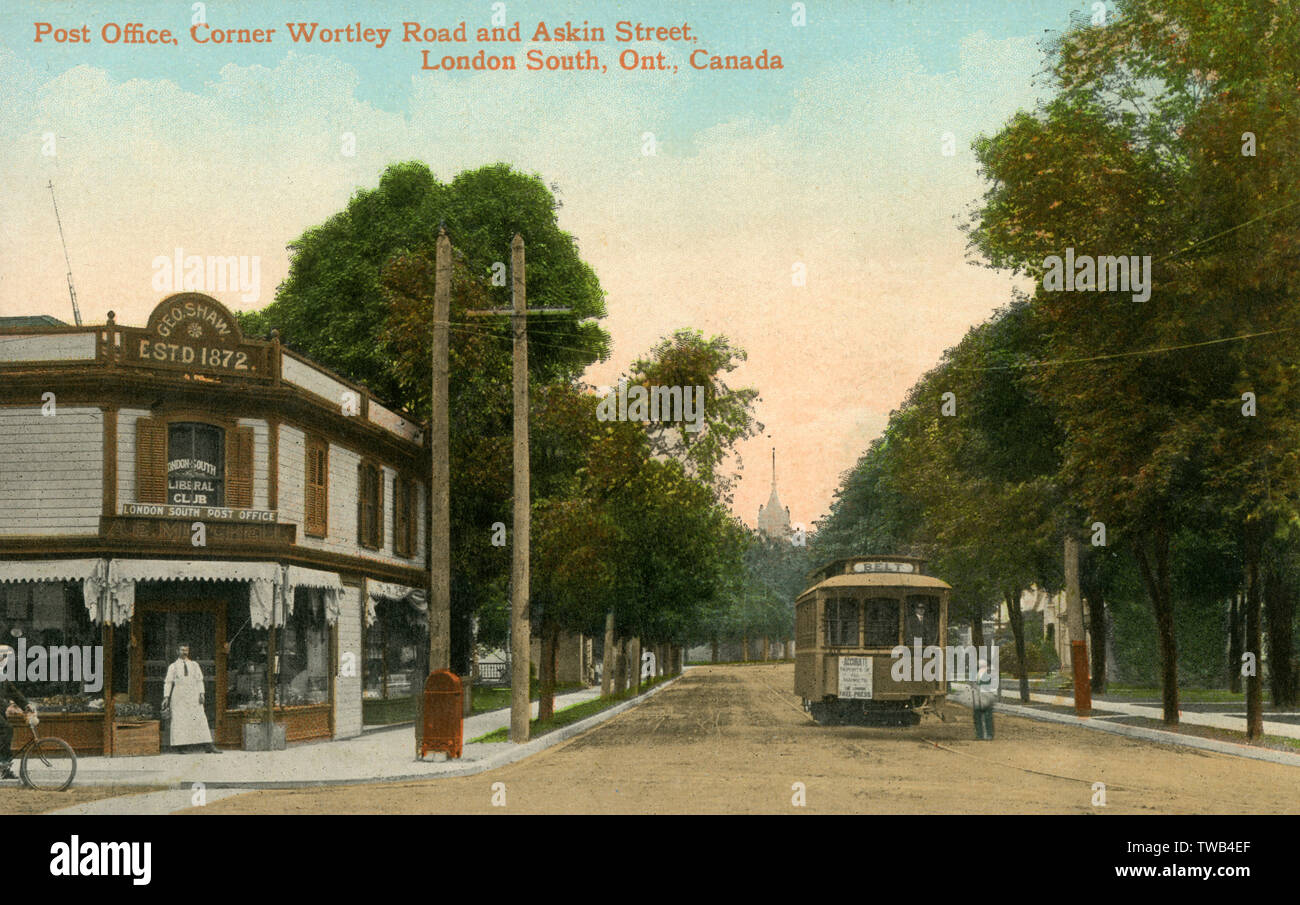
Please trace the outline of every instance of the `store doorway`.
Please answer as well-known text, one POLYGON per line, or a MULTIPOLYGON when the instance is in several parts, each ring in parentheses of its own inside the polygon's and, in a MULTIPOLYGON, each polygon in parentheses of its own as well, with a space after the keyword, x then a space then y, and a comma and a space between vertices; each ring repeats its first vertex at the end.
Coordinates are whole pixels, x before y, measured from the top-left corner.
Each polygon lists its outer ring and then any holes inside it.
POLYGON ((160 714, 168 666, 176 659, 178 646, 188 644, 190 648, 190 659, 199 665, 203 673, 205 689, 204 702, 206 717, 215 739, 219 734, 225 695, 225 606, 217 602, 187 602, 181 603, 152 602, 137 605, 136 617, 133 621, 133 646, 139 654, 134 660, 132 689, 134 698, 151 703, 160 714))

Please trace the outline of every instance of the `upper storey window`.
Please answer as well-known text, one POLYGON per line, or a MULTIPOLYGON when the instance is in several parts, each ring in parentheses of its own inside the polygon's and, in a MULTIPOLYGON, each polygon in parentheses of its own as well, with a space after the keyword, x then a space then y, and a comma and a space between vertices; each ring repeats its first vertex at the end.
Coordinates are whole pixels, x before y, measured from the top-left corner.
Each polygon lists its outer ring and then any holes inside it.
POLYGON ((181 422, 169 424, 167 464, 167 502, 172 505, 223 506, 225 493, 224 432, 221 428, 199 423, 181 422))
POLYGON ((225 426, 183 418, 145 417, 136 421, 136 502, 183 506, 253 508, 254 434, 252 427, 233 425, 225 426))

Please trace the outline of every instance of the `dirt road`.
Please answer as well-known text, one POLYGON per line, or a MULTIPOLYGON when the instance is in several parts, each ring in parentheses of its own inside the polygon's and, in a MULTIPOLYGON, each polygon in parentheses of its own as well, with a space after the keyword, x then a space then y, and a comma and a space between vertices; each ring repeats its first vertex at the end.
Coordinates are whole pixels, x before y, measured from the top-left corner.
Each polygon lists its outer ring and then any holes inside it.
POLYGON ((597 728, 523 762, 475 776, 419 782, 257 792, 225 799, 186 813, 1188 813, 1300 813, 1300 770, 1280 765, 1134 741, 1117 736, 999 715, 993 743, 975 743, 969 712, 953 705, 946 724, 930 717, 914 728, 819 727, 804 714, 791 690, 794 667, 787 665, 699 667, 647 702, 597 728), (1096 782, 1106 783, 1106 806, 1093 806, 1096 782), (795 806, 796 783, 803 783, 805 806, 795 806))

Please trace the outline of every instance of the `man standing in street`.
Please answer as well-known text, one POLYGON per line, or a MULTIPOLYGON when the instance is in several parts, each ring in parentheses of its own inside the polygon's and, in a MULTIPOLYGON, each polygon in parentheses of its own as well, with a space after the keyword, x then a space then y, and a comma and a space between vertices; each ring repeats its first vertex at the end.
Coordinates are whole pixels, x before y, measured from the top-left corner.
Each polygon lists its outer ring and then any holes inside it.
POLYGON ((997 688, 996 679, 986 660, 980 659, 976 681, 971 683, 972 695, 972 705, 976 737, 977 740, 993 740, 993 711, 997 698, 997 688))

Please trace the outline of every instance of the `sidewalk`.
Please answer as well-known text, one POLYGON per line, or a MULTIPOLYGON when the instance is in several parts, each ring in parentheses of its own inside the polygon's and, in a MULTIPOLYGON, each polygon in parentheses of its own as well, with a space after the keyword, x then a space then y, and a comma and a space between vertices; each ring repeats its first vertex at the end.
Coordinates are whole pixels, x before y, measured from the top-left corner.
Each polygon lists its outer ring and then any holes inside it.
MULTIPOLYGON (((130 814, 165 814, 195 805, 199 782, 207 802, 257 789, 286 788, 355 783, 404 781, 476 774, 517 761, 559 743, 625 711, 676 682, 675 677, 657 685, 641 695, 520 745, 503 742, 471 744, 467 741, 510 724, 509 708, 474 716, 464 721, 464 745, 461 759, 438 762, 418 761, 414 754, 414 730, 411 724, 365 732, 362 736, 345 740, 293 745, 283 751, 263 752, 226 751, 221 754, 176 754, 122 758, 92 757, 78 758, 76 785, 139 786, 168 786, 167 790, 138 794, 124 789, 122 796, 97 800, 49 813, 60 815, 130 814)), ((598 687, 556 697, 556 710, 601 697, 598 687)), ((539 704, 533 701, 532 714, 536 718, 539 704)))
MULTIPOLYGON (((1108 700, 1103 697, 1093 697, 1093 710, 1103 712, 1095 715, 1091 719, 1121 719, 1126 716, 1147 718, 1157 720, 1163 720, 1163 711, 1161 707, 1108 700)), ((1181 723, 1242 732, 1246 731, 1245 713, 1235 714, 1180 710, 1179 719, 1181 723)), ((1265 718, 1264 733, 1268 735, 1300 739, 1300 725, 1265 718)), ((1073 695, 1065 694, 1030 693, 1031 702, 1051 704, 1057 706, 1073 707, 1073 695)), ((1000 690, 1001 698, 1019 701, 1019 689, 1010 687, 1004 681, 1000 690)), ((1278 715, 1293 716, 1292 712, 1278 715)))
MULTIPOLYGON (((257 752, 228 750, 218 755, 169 753, 140 757, 79 757, 75 782, 79 785, 188 786, 199 781, 209 788, 234 786, 263 788, 405 778, 461 771, 497 751, 514 748, 509 743, 465 744, 460 760, 427 763, 415 760, 414 725, 408 723, 366 731, 357 738, 290 745, 286 750, 257 752)), ((509 708, 465 718, 463 738, 467 741, 510 724, 509 708)), ((599 687, 556 697, 556 710, 600 697, 599 687)), ((532 716, 537 717, 539 702, 532 702, 532 716)))

